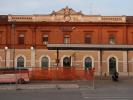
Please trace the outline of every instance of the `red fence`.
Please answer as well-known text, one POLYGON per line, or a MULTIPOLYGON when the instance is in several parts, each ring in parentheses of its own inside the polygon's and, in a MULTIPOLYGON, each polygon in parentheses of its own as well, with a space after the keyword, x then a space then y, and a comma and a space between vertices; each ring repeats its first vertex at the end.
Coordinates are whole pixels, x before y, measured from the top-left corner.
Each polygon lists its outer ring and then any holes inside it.
POLYGON ((37 68, 33 68, 30 72, 30 77, 31 75, 30 79, 33 80, 93 80, 94 76, 94 69, 86 70, 85 70, 82 68, 77 68, 73 67, 69 68, 57 67, 50 67, 52 68, 45 69, 37 68))

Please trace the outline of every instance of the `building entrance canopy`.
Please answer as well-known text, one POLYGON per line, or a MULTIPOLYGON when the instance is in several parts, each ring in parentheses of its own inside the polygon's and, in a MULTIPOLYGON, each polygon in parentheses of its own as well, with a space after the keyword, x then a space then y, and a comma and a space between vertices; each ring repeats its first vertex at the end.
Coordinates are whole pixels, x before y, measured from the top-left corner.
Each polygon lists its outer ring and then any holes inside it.
POLYGON ((133 45, 102 45, 88 44, 48 44, 47 47, 49 50, 58 50, 56 49, 61 50, 133 50, 133 45))

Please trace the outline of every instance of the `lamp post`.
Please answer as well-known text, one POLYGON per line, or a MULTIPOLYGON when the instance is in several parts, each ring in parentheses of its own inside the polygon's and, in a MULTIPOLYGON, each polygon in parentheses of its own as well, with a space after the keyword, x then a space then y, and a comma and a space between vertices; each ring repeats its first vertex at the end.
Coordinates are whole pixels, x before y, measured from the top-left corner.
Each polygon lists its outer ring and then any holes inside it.
POLYGON ((5 50, 5 69, 7 66, 6 62, 8 61, 6 61, 7 57, 7 53, 8 47, 6 45, 5 50))

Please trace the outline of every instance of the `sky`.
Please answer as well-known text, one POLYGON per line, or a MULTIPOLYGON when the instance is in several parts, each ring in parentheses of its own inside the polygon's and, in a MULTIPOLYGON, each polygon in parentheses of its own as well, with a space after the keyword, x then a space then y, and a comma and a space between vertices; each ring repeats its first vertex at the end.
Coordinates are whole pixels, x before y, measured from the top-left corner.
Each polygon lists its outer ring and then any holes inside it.
POLYGON ((56 11, 60 10, 61 9, 66 7, 67 6, 74 9, 74 10, 78 11, 82 11, 84 14, 89 15, 118 15, 116 16, 123 15, 132 15, 133 17, 133 0, 0 0, 0 15, 7 14, 27 15, 38 14, 50 14, 53 10, 56 11))

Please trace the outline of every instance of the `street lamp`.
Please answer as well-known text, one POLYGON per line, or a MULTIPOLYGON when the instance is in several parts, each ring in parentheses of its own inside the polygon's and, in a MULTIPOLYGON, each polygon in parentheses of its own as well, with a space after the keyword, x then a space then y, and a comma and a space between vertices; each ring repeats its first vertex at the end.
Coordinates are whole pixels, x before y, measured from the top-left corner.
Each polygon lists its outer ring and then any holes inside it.
POLYGON ((32 50, 34 50, 34 47, 32 46, 29 48, 32 50))
POLYGON ((6 61, 7 57, 7 53, 8 47, 6 45, 5 50, 5 69, 7 66, 6 61))

